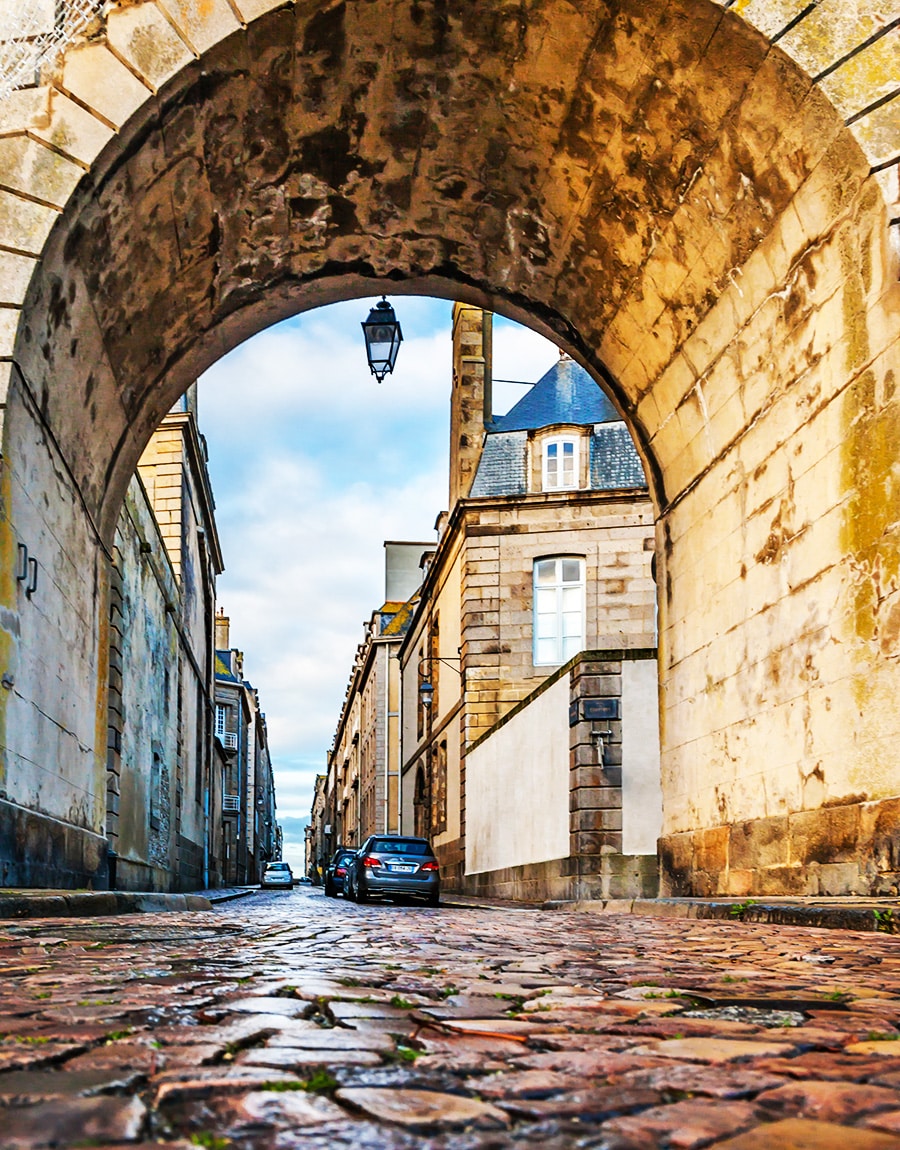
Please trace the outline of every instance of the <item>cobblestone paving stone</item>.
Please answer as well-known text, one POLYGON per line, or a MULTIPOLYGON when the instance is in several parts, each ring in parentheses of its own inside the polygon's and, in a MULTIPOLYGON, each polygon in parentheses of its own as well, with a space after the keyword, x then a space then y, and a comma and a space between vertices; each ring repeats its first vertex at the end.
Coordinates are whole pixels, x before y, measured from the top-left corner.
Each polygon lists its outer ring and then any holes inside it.
POLYGON ((208 1147, 214 1150, 433 1148, 443 1150, 696 1148, 712 1145, 737 1150, 900 1148, 900 946, 894 936, 781 926, 552 911, 349 904, 300 890, 261 893, 207 912, 0 922, 0 1148, 14 1150, 56 1146, 208 1147))

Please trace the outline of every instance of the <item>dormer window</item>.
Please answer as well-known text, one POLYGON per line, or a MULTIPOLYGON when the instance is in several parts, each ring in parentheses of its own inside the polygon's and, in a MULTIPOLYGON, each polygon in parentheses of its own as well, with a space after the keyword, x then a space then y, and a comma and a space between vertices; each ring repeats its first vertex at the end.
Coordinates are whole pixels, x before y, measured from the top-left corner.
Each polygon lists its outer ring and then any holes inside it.
POLYGON ((570 490, 579 487, 579 440, 573 436, 549 438, 543 442, 542 488, 545 491, 570 490))

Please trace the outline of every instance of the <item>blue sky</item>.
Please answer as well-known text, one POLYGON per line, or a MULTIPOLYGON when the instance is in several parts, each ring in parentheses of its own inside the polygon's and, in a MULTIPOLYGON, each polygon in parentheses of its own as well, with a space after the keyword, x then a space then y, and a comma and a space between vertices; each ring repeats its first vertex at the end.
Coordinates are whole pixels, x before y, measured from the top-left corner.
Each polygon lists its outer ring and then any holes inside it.
MULTIPOLYGON (((228 354, 203 376, 198 396, 200 425, 209 443, 210 467, 225 564, 218 586, 218 602, 231 619, 231 643, 245 652, 245 674, 258 689, 268 724, 280 816, 308 814, 314 777, 324 769, 356 647, 362 637, 364 623, 383 600, 383 539, 434 539, 434 520, 447 503, 452 304, 446 301, 401 296, 392 298, 404 335, 395 371, 380 386, 368 372, 360 324, 375 300, 356 300, 307 312, 261 333, 228 354)), ((559 357, 554 346, 528 329, 495 317, 494 372, 496 377, 536 381, 559 357)), ((521 386, 495 387, 495 412, 503 412, 526 391, 521 386)))

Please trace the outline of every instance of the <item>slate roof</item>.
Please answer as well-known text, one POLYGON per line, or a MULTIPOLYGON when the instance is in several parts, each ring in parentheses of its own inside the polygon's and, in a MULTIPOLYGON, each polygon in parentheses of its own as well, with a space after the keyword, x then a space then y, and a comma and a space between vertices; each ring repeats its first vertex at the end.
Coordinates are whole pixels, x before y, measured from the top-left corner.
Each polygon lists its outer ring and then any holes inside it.
POLYGON ((517 495, 526 493, 526 450, 527 432, 523 431, 508 432, 491 432, 486 437, 482 453, 470 493, 472 497, 499 495, 517 495))
POLYGON ((418 589, 409 600, 403 603, 386 603, 381 609, 381 635, 401 637, 405 635, 410 625, 414 611, 420 597, 418 589))
POLYGON ((528 478, 526 471, 528 432, 559 425, 591 426, 590 449, 590 490, 614 490, 646 487, 646 481, 640 460, 627 429, 611 402, 583 368, 567 357, 562 357, 506 415, 495 419, 487 428, 482 452, 470 493, 472 498, 527 494, 528 478))
POLYGON ((620 422, 596 425, 590 438, 590 488, 596 490, 604 490, 646 487, 646 479, 641 462, 625 424, 620 422))
POLYGON ((215 655, 215 679, 229 682, 240 685, 242 681, 233 675, 229 669, 230 657, 230 651, 221 650, 216 650, 215 655))
POLYGON ((490 433, 532 430, 558 424, 590 425, 617 421, 621 418, 609 399, 583 368, 570 358, 562 356, 505 416, 495 418, 488 429, 490 433))

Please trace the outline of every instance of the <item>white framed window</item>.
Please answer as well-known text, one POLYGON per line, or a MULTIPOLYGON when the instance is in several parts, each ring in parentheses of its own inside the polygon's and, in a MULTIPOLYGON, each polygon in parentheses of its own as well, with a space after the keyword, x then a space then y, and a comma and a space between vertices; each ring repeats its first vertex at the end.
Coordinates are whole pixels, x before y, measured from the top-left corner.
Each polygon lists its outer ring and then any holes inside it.
POLYGON ((533 570, 533 661, 535 665, 560 665, 584 648, 585 590, 585 564, 581 557, 554 557, 535 560, 533 570))
POLYGON ((543 443, 542 452, 542 487, 544 491, 577 489, 579 485, 579 439, 573 436, 547 438, 543 443))
POLYGON ((226 705, 217 704, 215 715, 215 736, 223 741, 226 730, 226 715, 228 709, 226 705))

